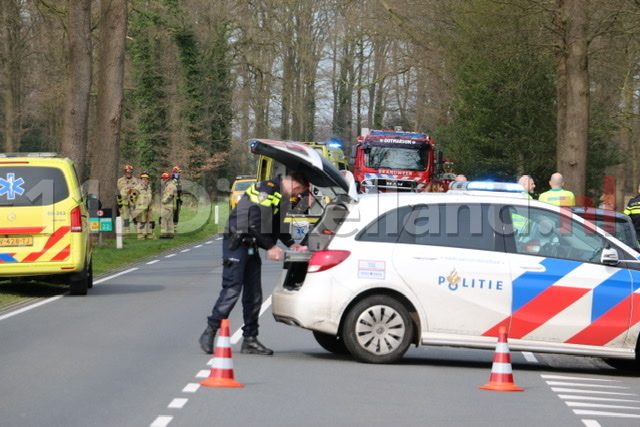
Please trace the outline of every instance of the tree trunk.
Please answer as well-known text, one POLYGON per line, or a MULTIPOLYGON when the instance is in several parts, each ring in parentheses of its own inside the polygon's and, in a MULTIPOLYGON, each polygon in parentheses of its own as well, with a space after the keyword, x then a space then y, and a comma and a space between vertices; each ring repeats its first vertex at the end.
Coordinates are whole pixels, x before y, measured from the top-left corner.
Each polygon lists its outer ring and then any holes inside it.
POLYGON ((85 181, 85 166, 87 155, 89 104, 92 76, 91 10, 91 0, 68 0, 68 20, 69 54, 66 97, 63 119, 62 153, 73 160, 79 177, 81 181, 85 181))
POLYGON ((96 180, 99 186, 99 195, 103 208, 112 208, 115 214, 115 190, 118 172, 122 104, 123 96, 125 41, 127 22, 127 0, 101 0, 100 37, 98 52, 98 96, 96 112, 96 131, 95 142, 92 147, 92 179, 96 180))
POLYGON ((0 58, 0 104, 2 108, 0 114, 2 130, 0 134, 0 143, 4 142, 4 145, 0 144, 0 151, 9 152, 15 152, 20 150, 21 114, 20 115, 21 58, 18 52, 22 50, 17 45, 20 39, 20 9, 15 0, 1 0, 0 5, 0 58))
POLYGON ((589 75, 587 50, 588 46, 587 37, 588 18, 584 3, 578 0, 558 0, 558 17, 561 25, 559 32, 563 38, 562 47, 558 53, 560 57, 557 73, 559 77, 558 122, 557 169, 565 177, 565 188, 573 192, 577 197, 585 195, 586 169, 589 117, 589 75), (566 93, 561 93, 561 75, 564 71, 566 86, 566 93), (560 109, 564 103, 564 112, 560 109))

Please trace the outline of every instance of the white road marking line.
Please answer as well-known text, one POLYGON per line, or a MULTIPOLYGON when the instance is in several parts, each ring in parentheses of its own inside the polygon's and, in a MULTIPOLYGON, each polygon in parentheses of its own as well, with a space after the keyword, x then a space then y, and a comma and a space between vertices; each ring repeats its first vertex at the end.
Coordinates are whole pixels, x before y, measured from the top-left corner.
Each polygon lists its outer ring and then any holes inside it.
POLYGON ((183 388, 182 392, 188 393, 192 393, 197 391, 200 387, 200 384, 198 383, 189 383, 183 388))
POLYGON ((552 391, 556 392, 575 393, 584 393, 597 394, 614 395, 618 395, 635 396, 635 394, 633 393, 616 392, 606 391, 587 390, 579 389, 563 388, 551 387, 552 391))
POLYGON ((586 387, 605 388, 628 389, 628 387, 613 385, 590 384, 586 383, 577 383, 557 381, 546 381, 547 384, 551 386, 573 386, 586 387))
POLYGON ((182 409, 184 406, 188 401, 188 399, 184 398, 174 398, 168 406, 168 408, 173 408, 182 409))
POLYGON ((593 378, 577 377, 573 376, 551 375, 544 374, 540 376, 545 379, 551 379, 574 380, 591 381, 614 382, 619 382, 621 381, 611 379, 593 378))
POLYGON ((0 316, 0 321, 11 317, 38 307, 61 298, 65 295, 56 295, 58 296, 51 297, 46 299, 42 301, 28 306, 11 312, 4 315, 0 316))
POLYGON ((193 248, 199 248, 203 246, 202 244, 198 244, 200 245, 197 245, 193 248))
POLYGON ((633 409, 640 410, 640 407, 635 406, 617 405, 602 404, 598 404, 587 402, 580 402, 566 401, 567 406, 572 407, 578 407, 599 408, 622 409, 633 409))
POLYGON ((183 253, 188 252, 192 249, 188 248, 190 249, 184 249, 179 252, 183 253))
POLYGON ((176 256, 176 255, 175 253, 171 253, 173 254, 166 255, 165 258, 168 258, 176 256))
POLYGON ((600 427, 600 424, 595 420, 585 420, 583 419, 582 421, 585 426, 588 427, 600 427))
POLYGON ((208 378, 210 374, 210 370, 200 370, 196 375, 197 378, 208 378))
POLYGON ((136 267, 129 269, 107 277, 94 281, 94 284, 98 284, 122 275, 129 273, 138 269, 139 268, 136 267))
POLYGON ((557 395, 562 399, 566 399, 585 400, 600 401, 623 402, 640 402, 640 400, 628 399, 609 398, 603 397, 578 396, 576 395, 566 395, 560 394, 562 395, 557 395))
POLYGON ((149 265, 154 264, 160 261, 161 260, 152 260, 154 261, 150 261, 145 264, 149 265))
POLYGON ((531 352, 523 351, 522 353, 526 361, 530 362, 531 363, 539 363, 537 359, 533 353, 531 352))
POLYGON ((173 417, 171 416, 166 415, 162 415, 157 417, 155 421, 151 423, 150 427, 165 427, 172 421, 173 417))
POLYGON ((613 417, 620 418, 640 418, 640 414, 617 413, 611 412, 601 411, 579 410, 575 409, 574 413, 578 415, 593 415, 613 417))

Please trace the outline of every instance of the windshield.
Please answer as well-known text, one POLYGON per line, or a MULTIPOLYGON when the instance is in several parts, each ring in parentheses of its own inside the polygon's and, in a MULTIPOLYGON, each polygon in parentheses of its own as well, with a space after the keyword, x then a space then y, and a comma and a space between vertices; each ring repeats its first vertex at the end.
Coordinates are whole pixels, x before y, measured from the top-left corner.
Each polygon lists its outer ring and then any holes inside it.
POLYGON ((612 221, 609 217, 607 221, 600 219, 595 221, 596 225, 611 234, 619 240, 632 247, 637 248, 638 244, 634 229, 632 223, 618 218, 615 219, 615 228, 613 227, 612 221))
POLYGON ((393 169, 423 171, 426 170, 426 162, 427 150, 419 149, 423 146, 403 147, 399 147, 371 146, 368 151, 365 161, 366 167, 381 169, 393 169))
POLYGON ((243 191, 247 190, 250 186, 256 182, 257 181, 239 181, 235 183, 234 187, 234 191, 243 191))

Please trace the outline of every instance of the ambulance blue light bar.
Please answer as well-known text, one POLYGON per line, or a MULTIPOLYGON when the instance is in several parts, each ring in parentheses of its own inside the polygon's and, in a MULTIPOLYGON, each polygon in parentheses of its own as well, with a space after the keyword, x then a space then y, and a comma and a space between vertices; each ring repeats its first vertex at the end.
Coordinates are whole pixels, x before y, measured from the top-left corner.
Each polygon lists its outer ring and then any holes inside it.
POLYGON ((450 184, 449 191, 479 191, 498 192, 521 193, 525 192, 525 190, 519 183, 503 182, 475 181, 471 181, 467 182, 454 182, 450 184))

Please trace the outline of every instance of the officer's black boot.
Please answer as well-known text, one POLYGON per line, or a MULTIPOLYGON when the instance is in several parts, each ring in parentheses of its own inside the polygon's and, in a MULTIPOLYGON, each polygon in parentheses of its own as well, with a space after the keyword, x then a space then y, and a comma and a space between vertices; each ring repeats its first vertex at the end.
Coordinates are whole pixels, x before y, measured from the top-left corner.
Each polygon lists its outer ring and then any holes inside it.
POLYGON ((267 348, 258 341, 257 337, 244 337, 243 342, 241 348, 241 353, 248 354, 273 355, 273 350, 267 348))
POLYGON ((211 326, 207 326, 207 327, 200 337, 199 340, 200 346, 203 351, 208 354, 212 354, 213 352, 214 341, 217 330, 211 326))

